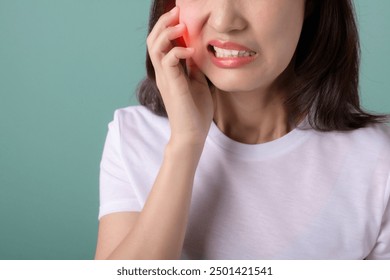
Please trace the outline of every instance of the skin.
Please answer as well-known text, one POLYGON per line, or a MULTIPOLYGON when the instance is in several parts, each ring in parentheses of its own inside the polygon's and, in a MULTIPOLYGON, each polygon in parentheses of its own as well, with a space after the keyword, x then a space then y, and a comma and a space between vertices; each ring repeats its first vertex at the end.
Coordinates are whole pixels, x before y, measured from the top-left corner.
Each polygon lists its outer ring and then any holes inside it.
POLYGON ((165 150, 162 164, 147 200, 141 212, 126 212, 110 214, 100 218, 96 259, 176 259, 180 257, 186 231, 194 177, 209 129, 213 119, 226 135, 244 143, 260 143, 273 140, 289 132, 288 114, 283 105, 283 96, 288 92, 287 81, 292 78, 292 72, 287 67, 292 59, 302 26, 304 15, 304 0, 176 0, 177 7, 160 17, 147 40, 148 49, 156 74, 156 81, 167 111, 171 130, 170 138, 165 150), (212 39, 229 40, 249 47, 257 53, 256 60, 244 67, 229 70, 218 68, 210 62, 206 44, 212 39), (188 47, 178 46, 174 41, 183 36, 188 47), (210 79, 216 88, 211 92, 208 86, 206 76, 210 79), (180 62, 182 59, 186 60, 187 76, 180 62))
POLYGON ((285 81, 292 78, 292 73, 287 68, 294 54, 300 35, 303 23, 305 1, 277 0, 177 0, 176 4, 180 9, 180 22, 186 26, 188 31, 184 36, 188 46, 193 47, 195 51, 192 57, 195 63, 216 87, 213 97, 215 105, 214 119, 219 128, 229 137, 238 141, 251 144, 267 142, 283 136, 291 129, 288 119, 288 114, 283 105, 283 98, 289 90, 285 81), (256 60, 251 64, 235 69, 222 69, 215 66, 209 58, 207 47, 209 40, 233 41, 245 46, 257 52, 256 60))

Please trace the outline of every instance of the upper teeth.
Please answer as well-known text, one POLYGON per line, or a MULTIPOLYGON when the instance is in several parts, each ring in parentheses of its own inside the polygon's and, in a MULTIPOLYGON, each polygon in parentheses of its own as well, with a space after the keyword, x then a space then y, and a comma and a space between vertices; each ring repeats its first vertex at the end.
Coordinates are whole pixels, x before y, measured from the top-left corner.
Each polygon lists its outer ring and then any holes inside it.
POLYGON ((229 57, 246 57, 255 55, 256 53, 252 51, 248 51, 242 50, 241 51, 237 50, 229 50, 220 48, 213 46, 213 49, 214 47, 216 57, 220 58, 229 57))

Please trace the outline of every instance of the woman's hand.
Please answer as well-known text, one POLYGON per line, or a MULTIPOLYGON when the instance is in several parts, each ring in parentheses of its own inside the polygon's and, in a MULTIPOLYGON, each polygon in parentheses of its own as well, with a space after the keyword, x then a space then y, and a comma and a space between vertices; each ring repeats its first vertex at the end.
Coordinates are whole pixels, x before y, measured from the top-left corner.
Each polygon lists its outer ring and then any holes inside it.
POLYGON ((186 27, 183 23, 179 23, 179 9, 176 7, 167 13, 162 15, 147 38, 148 51, 156 73, 156 82, 161 94, 169 119, 171 130, 171 142, 182 141, 186 143, 203 145, 208 133, 213 118, 214 110, 213 101, 207 81, 204 75, 193 62, 192 57, 195 51, 193 48, 188 48, 180 46, 175 46, 174 41, 184 35, 186 27), (181 59, 186 60, 187 76, 180 62, 181 59))

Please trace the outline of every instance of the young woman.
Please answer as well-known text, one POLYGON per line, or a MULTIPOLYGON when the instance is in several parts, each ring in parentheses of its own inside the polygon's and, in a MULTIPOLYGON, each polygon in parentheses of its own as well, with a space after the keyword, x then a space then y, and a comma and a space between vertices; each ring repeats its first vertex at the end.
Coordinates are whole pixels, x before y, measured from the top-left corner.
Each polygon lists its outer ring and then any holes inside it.
POLYGON ((147 79, 141 83, 138 96, 142 105, 117 110, 110 125, 101 163, 100 186, 100 219, 96 259, 327 259, 390 259, 390 129, 384 123, 386 117, 369 114, 360 108, 358 92, 359 56, 358 37, 351 0, 156 0, 152 5, 149 35, 147 39, 147 79))

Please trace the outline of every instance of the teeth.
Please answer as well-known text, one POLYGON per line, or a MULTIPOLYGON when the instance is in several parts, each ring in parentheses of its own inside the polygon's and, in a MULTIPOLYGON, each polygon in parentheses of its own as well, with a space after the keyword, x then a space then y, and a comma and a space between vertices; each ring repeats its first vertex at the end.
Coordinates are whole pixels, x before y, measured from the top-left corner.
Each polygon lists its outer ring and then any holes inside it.
POLYGON ((238 57, 243 57, 254 56, 256 53, 252 51, 248 51, 230 50, 224 49, 213 46, 213 48, 215 52, 215 56, 219 58, 238 57))

